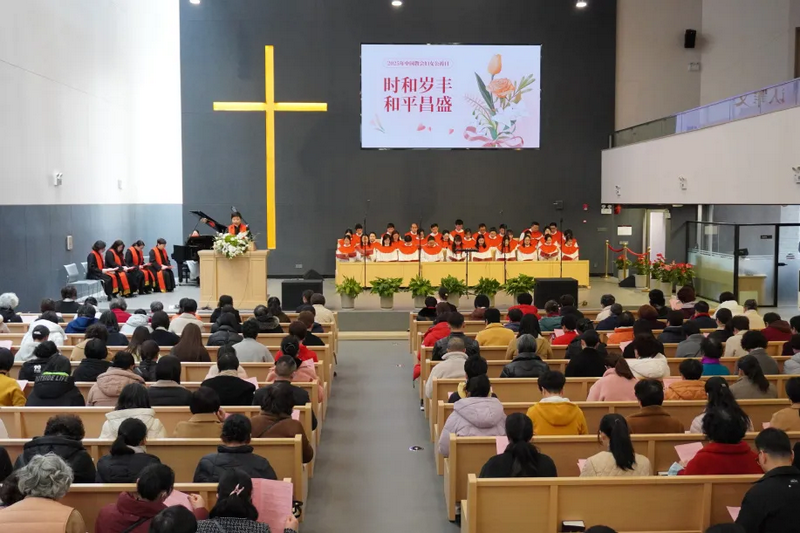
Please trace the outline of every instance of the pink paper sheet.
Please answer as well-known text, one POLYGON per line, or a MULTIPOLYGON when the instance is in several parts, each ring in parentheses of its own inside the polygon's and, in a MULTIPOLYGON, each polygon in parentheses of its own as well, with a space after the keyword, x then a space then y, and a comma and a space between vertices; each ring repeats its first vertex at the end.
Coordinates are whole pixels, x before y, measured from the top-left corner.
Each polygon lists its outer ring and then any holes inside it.
POLYGON ((182 506, 192 511, 194 510, 190 503, 189 498, 187 494, 177 490, 173 490, 173 491, 170 495, 163 503, 167 506, 182 506))
POLYGON ((298 421, 300 420, 300 411, 296 410, 293 410, 292 413, 292 419, 298 421))
POLYGON ((498 455, 503 454, 509 443, 507 436, 496 436, 496 450, 498 455))
POLYGON ((731 517, 734 521, 736 521, 740 512, 741 508, 742 507, 735 507, 727 506, 727 509, 731 517))
POLYGON ((29 382, 28 380, 17 380, 18 385, 23 392, 25 389, 25 388, 29 382))
POLYGON ((286 519, 292 512, 293 490, 293 484, 281 481, 261 479, 252 479, 253 485, 252 501, 259 513, 258 522, 265 523, 269 525, 271 531, 283 531, 286 519))
POLYGON ((579 473, 582 472, 583 469, 587 461, 587 459, 580 459, 577 461, 579 473))
POLYGON ((564 335, 564 333, 563 329, 554 329, 553 332, 553 337, 556 338, 560 337, 560 336, 564 335))
POLYGON ((8 340, 0 340, 0 347, 5 348, 10 350, 12 348, 13 342, 14 341, 8 340))
POLYGON ((700 442, 692 442, 694 443, 689 443, 675 446, 675 449, 681 461, 688 463, 697 453, 697 452, 703 448, 703 444, 700 442))
POLYGON ((620 349, 621 350, 624 352, 625 348, 633 341, 624 341, 619 343, 620 349))
POLYGON ((258 390, 259 386, 257 378, 257 377, 250 377, 244 380, 246 381, 253 384, 258 390))

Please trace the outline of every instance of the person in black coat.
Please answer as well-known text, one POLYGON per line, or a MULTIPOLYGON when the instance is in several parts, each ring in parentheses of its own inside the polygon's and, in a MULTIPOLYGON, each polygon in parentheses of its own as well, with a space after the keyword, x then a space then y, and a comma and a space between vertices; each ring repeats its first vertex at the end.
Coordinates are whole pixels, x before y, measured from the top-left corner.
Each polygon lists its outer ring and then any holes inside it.
POLYGON ((163 311, 158 311, 153 313, 151 320, 151 326, 153 330, 150 338, 157 343, 159 347, 168 346, 175 346, 180 341, 180 337, 175 333, 168 331, 170 324, 169 315, 163 311))
POLYGON ((418 313, 416 319, 418 321, 433 321, 436 317, 436 306, 437 302, 435 297, 429 296, 425 298, 425 306, 418 313))
POLYGON ((189 406, 192 398, 192 392, 180 385, 181 373, 181 362, 174 356, 164 356, 157 361, 155 375, 156 381, 148 387, 148 393, 150 400, 151 406, 189 406))
POLYGON ((575 299, 572 295, 566 294, 559 297, 560 315, 563 317, 569 315, 574 315, 578 320, 584 318, 583 312, 579 311, 575 304, 575 299))
POLYGON ((548 371, 548 366, 536 353, 537 342, 535 336, 528 334, 522 334, 517 339, 518 355, 509 363, 505 365, 500 375, 501 378, 529 378, 538 377, 548 371))
POLYGON ((58 354, 58 348, 53 341, 44 341, 35 346, 33 353, 33 358, 23 363, 18 375, 17 379, 22 380, 33 381, 42 373, 50 358, 58 354))
POLYGON ((606 371, 605 360, 605 356, 598 351, 597 347, 600 343, 599 335, 595 331, 591 330, 581 335, 581 343, 583 350, 578 354, 571 358, 565 370, 565 377, 602 377, 606 371))
POLYGON ((691 320, 692 322, 696 324, 699 329, 717 329, 717 320, 710 317, 709 310, 710 312, 709 304, 704 301, 699 301, 694 305, 695 313, 691 320))
POLYGON ((234 344, 242 341, 242 336, 237 332, 241 330, 241 325, 236 322, 235 316, 231 313, 224 313, 219 318, 215 324, 216 330, 212 327, 212 333, 207 342, 206 346, 223 346, 229 344, 234 344))
POLYGON ((666 327, 666 323, 658 320, 658 312, 652 305, 644 304, 638 310, 638 317, 637 322, 646 322, 652 330, 662 330, 666 327))
POLYGON ((657 318, 662 319, 666 318, 670 309, 666 304, 665 297, 663 291, 658 289, 654 289, 649 292, 649 304, 656 309, 657 313, 657 318))
POLYGON ((597 331, 612 331, 618 326, 619 318, 623 311, 622 305, 618 303, 615 303, 610 306, 610 313, 609 317, 597 323, 596 328, 597 331))
POLYGON ((311 331, 315 323, 314 321, 315 317, 314 313, 310 311, 304 311, 298 314, 297 320, 306 326, 306 332, 302 342, 306 346, 324 346, 326 343, 311 331))
POLYGON ((533 436, 533 423, 524 413, 513 413, 506 418, 506 433, 509 443, 504 452, 489 459, 482 468, 479 475, 480 478, 538 477, 557 477, 557 469, 554 462, 550 457, 539 452, 537 448, 531 443, 533 436))
MULTIPOLYGON (((13 470, 13 466, 9 455, 7 451, 4 447, 0 446, 0 483, 3 483, 7 477, 11 474, 13 470)), ((4 502, 6 506, 11 505, 4 502)))
POLYGON ((43 436, 35 437, 24 445, 22 454, 16 459, 14 470, 24 467, 34 456, 52 453, 60 457, 72 468, 74 475, 74 483, 94 483, 96 475, 95 466, 90 455, 81 442, 85 435, 84 425, 77 415, 66 414, 51 417, 47 422, 43 436))
POLYGON ((111 362, 106 359, 108 354, 106 344, 100 339, 95 338, 88 341, 84 349, 85 358, 80 363, 73 375, 74 380, 78 382, 96 382, 98 376, 111 367, 111 362))
POLYGON ((40 375, 36 378, 31 392, 26 402, 26 407, 85 407, 85 400, 79 389, 75 385, 74 378, 70 376, 71 366, 70 360, 61 355, 54 355, 49 361, 40 375))
POLYGON ((55 311, 58 313, 76 313, 80 304, 76 301, 77 297, 77 289, 73 286, 66 286, 61 289, 61 297, 62 299, 55 302, 55 311))
POLYGON ((152 464, 160 464, 160 459, 153 455, 145 453, 143 450, 146 443, 147 427, 141 420, 134 418, 128 418, 120 425, 117 438, 111 446, 110 453, 100 458, 97 464, 96 483, 135 483, 143 469, 152 464))
POLYGON ((156 381, 156 371, 157 361, 159 354, 159 346, 154 340, 147 340, 139 347, 139 352, 141 360, 135 371, 147 382, 152 382, 156 381))
POLYGON ((686 335, 682 327, 684 319, 683 312, 672 310, 668 316, 668 325, 658 337, 658 340, 663 343, 679 343, 686 339, 686 335))
POLYGON ((253 453, 253 447, 249 445, 251 438, 251 422, 246 416, 239 414, 233 414, 226 419, 223 425, 221 437, 223 445, 219 446, 217 453, 208 454, 201 458, 196 468, 193 479, 194 483, 217 483, 224 472, 236 468, 242 469, 252 478, 277 480, 277 475, 267 459, 253 453))
POLYGON ((109 332, 107 343, 108 346, 128 346, 129 342, 127 337, 124 334, 120 333, 120 327, 116 315, 111 311, 105 311, 100 315, 99 322, 105 326, 109 332))
POLYGON ((207 379, 202 382, 202 386, 208 387, 216 391, 220 397, 221 405, 225 406, 246 405, 252 405, 254 394, 256 387, 251 383, 240 378, 237 371, 239 365, 239 361, 230 345, 225 345, 219 350, 218 357, 217 366, 220 372, 217 376, 207 379))
MULTIPOLYGON (((647 322, 638 321, 634 323, 633 329, 634 337, 638 336, 640 334, 644 334, 653 335, 652 330, 647 322)), ((632 342, 627 345, 623 351, 623 358, 628 359, 632 359, 636 358, 634 347, 632 342)), ((665 353, 663 342, 656 340, 659 349, 659 353, 663 354, 665 353)))
MULTIPOLYGON (((567 347, 564 358, 569 359, 581 353, 583 346, 581 345, 581 341, 584 334, 589 331, 595 331, 593 322, 590 320, 585 318, 578 320, 576 331, 578 332, 578 336, 573 339, 567 347)), ((605 343, 599 342, 595 348, 604 358, 607 354, 607 347, 605 343)))
POLYGON ((260 305, 255 307, 253 315, 259 326, 259 334, 274 334, 283 333, 283 329, 281 325, 278 317, 273 315, 266 306, 260 305))
POLYGON ((239 311, 234 308, 233 303, 233 298, 228 295, 220 295, 218 303, 218 307, 211 313, 210 321, 212 324, 216 322, 221 315, 226 312, 231 312, 235 315, 237 324, 241 324, 242 320, 239 311))
MULTIPOLYGON (((293 406, 303 406, 311 402, 309 394, 306 390, 291 384, 292 376, 297 369, 297 365, 295 359, 289 355, 284 355, 275 362, 275 368, 276 378, 275 382, 257 390, 254 395, 252 405, 261 406, 263 398, 271 387, 288 387, 292 390, 293 406)), ((312 430, 316 429, 317 425, 317 419, 315 414, 312 410, 312 430)))

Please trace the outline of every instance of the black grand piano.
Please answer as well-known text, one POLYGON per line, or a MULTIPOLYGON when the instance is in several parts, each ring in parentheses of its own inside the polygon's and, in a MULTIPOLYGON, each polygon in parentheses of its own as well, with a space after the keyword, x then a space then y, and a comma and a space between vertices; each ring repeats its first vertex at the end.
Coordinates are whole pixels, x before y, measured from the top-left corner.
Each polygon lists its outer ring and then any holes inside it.
MULTIPOLYGON (((194 236, 190 236, 183 245, 173 245, 172 259, 178 264, 178 278, 179 283, 197 281, 199 285, 199 278, 192 281, 186 261, 199 261, 198 251, 203 250, 211 250, 213 246, 215 235, 198 235, 194 236)), ((226 227, 201 211, 189 211, 198 217, 198 224, 204 220, 206 224, 215 229, 226 227), (209 222, 213 223, 216 227, 212 226, 209 222)), ((194 228, 191 233, 194 234, 194 228)))

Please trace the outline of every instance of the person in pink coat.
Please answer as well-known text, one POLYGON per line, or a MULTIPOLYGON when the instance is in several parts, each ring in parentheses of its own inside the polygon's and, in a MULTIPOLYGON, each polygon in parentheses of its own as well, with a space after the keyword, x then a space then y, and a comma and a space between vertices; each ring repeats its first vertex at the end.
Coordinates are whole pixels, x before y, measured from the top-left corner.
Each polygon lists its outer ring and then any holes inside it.
POLYGON ((619 354, 612 353, 607 355, 605 361, 607 369, 602 377, 591 386, 587 397, 587 401, 636 401, 636 397, 634 391, 634 387, 637 381, 633 375, 625 359, 619 354))

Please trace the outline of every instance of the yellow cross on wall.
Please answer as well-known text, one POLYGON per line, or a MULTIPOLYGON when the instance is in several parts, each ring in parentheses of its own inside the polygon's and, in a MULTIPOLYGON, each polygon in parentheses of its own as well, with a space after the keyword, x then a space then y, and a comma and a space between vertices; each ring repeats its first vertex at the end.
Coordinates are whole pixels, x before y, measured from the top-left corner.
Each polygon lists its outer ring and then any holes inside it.
POLYGON ((275 249, 276 237, 275 177, 275 111, 314 111, 323 112, 327 111, 327 103, 283 103, 275 102, 274 93, 275 78, 274 73, 274 47, 267 45, 265 49, 265 102, 213 102, 213 111, 254 111, 265 112, 266 118, 266 198, 267 220, 267 249, 275 249))

